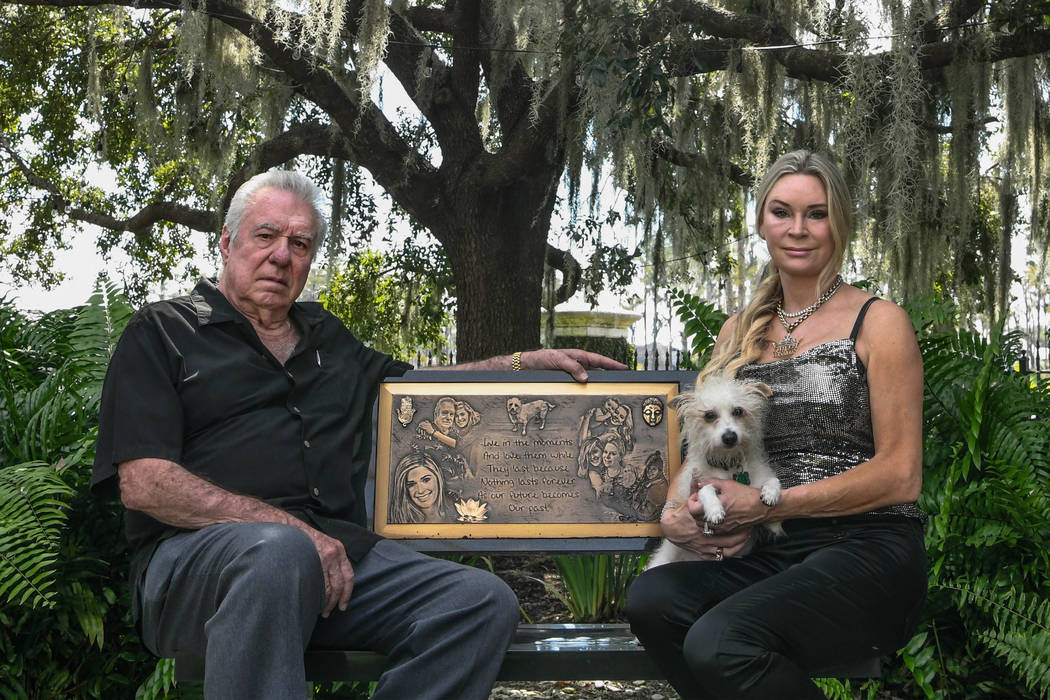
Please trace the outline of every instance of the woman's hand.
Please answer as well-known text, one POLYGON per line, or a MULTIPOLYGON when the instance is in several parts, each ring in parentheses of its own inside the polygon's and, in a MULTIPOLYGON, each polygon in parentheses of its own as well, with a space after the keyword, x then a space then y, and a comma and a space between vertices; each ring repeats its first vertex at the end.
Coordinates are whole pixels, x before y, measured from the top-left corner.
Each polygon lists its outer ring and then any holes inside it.
POLYGON ((698 502, 695 490, 686 504, 664 511, 661 517, 661 526, 665 537, 678 546, 698 554, 704 561, 718 561, 726 557, 743 556, 752 549, 751 528, 747 527, 730 531, 721 526, 716 534, 708 535, 703 534, 703 508, 698 502), (698 508, 699 517, 694 515, 698 508))

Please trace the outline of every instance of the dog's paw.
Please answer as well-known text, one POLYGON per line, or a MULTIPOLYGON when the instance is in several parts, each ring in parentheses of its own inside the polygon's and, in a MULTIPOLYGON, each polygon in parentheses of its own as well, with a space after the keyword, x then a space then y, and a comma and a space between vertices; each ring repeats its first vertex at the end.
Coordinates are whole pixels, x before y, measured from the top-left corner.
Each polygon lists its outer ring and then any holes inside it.
POLYGON ((698 495, 698 499, 703 507, 704 517, 707 522, 713 525, 721 524, 725 517, 725 509, 718 497, 713 485, 709 484, 699 490, 698 495))
POLYGON ((763 484, 760 491, 760 497, 763 503, 768 506, 774 506, 778 504, 781 498, 781 485, 779 479, 773 478, 763 484))

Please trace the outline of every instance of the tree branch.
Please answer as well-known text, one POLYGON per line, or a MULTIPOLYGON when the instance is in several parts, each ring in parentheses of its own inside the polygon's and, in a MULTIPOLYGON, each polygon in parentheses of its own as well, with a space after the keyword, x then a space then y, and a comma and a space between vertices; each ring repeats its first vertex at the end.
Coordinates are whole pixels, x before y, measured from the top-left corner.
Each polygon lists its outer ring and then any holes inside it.
MULTIPOLYGON (((533 81, 523 67, 517 53, 495 50, 481 57, 481 66, 491 91, 490 98, 496 118, 503 133, 509 133, 517 129, 522 120, 527 118, 532 92, 533 81)), ((489 4, 484 5, 480 36, 485 45, 493 47, 508 47, 512 44, 499 35, 500 27, 489 4)))
POLYGON ((0 146, 10 157, 30 185, 48 193, 49 204, 55 209, 75 220, 95 225, 110 230, 131 232, 139 239, 145 238, 153 225, 160 221, 166 221, 187 226, 192 229, 212 233, 217 230, 217 217, 214 211, 197 209, 173 202, 154 201, 129 218, 117 218, 107 213, 72 205, 70 201, 56 184, 38 174, 7 144, 6 140, 0 139, 0 146))
POLYGON ((709 158, 700 152, 686 152, 675 147, 667 140, 655 140, 652 145, 653 155, 673 164, 700 172, 717 173, 723 174, 736 184, 744 188, 752 188, 755 183, 755 175, 732 162, 721 164, 712 164, 709 158))
POLYGON ((547 243, 545 255, 545 265, 562 272, 562 282, 555 291, 555 305, 565 302, 573 296, 578 289, 582 273, 582 268, 569 251, 563 251, 547 243))
POLYGON ((333 126, 314 121, 294 125, 284 132, 259 145, 252 154, 249 163, 239 170, 230 175, 227 181, 227 190, 221 202, 221 210, 223 214, 228 210, 229 202, 236 190, 248 179, 254 175, 291 160, 301 155, 312 155, 332 157, 351 160, 352 154, 349 146, 333 126))
POLYGON ((431 32, 445 34, 450 34, 453 30, 453 20, 447 9, 432 7, 414 7, 406 8, 404 15, 411 25, 421 32, 431 32))
MULTIPOLYGON (((837 49, 821 50, 795 46, 796 41, 786 30, 761 15, 731 12, 692 0, 671 0, 666 7, 676 14, 679 21, 693 25, 694 33, 714 38, 693 39, 678 43, 673 49, 668 73, 675 76, 693 75, 726 69, 732 49, 740 47, 739 41, 758 46, 780 46, 785 47, 768 49, 785 68, 789 76, 804 80, 817 80, 838 84, 844 80, 847 55, 837 49)), ((984 4, 978 0, 957 0, 935 24, 927 23, 916 36, 924 39, 916 49, 921 71, 942 68, 958 60, 991 62, 1050 51, 1050 28, 1030 29, 1015 33, 981 33, 943 41, 929 37, 939 37, 944 26, 957 26, 980 10, 984 4)), ((641 34, 651 42, 664 40, 671 25, 665 18, 654 14, 641 34)), ((891 52, 881 52, 862 57, 863 61, 879 65, 889 60, 891 52)))

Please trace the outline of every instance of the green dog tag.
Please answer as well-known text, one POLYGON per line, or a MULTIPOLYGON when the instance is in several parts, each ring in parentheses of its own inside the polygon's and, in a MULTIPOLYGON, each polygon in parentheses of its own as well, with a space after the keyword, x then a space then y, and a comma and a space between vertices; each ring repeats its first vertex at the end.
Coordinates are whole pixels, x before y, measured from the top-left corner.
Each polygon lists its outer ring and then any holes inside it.
POLYGON ((744 471, 737 474, 733 477, 736 481, 742 484, 746 485, 750 485, 749 477, 748 472, 744 471))

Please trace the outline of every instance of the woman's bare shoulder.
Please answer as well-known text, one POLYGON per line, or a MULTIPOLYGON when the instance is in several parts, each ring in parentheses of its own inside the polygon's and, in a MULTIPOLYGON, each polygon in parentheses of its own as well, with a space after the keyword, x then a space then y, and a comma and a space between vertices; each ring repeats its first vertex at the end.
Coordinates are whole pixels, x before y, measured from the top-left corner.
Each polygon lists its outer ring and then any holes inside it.
POLYGON ((869 322, 874 326, 881 329, 903 331, 913 334, 914 332, 908 312, 892 301, 879 297, 870 305, 863 324, 867 326, 869 322))
POLYGON ((730 337, 734 331, 740 316, 739 312, 730 315, 723 324, 718 334, 719 339, 730 337))
POLYGON ((863 360, 868 361, 870 355, 877 354, 898 361, 912 362, 916 360, 920 362, 914 328, 907 312, 901 307, 891 301, 880 298, 870 305, 857 335, 857 349, 863 360))

